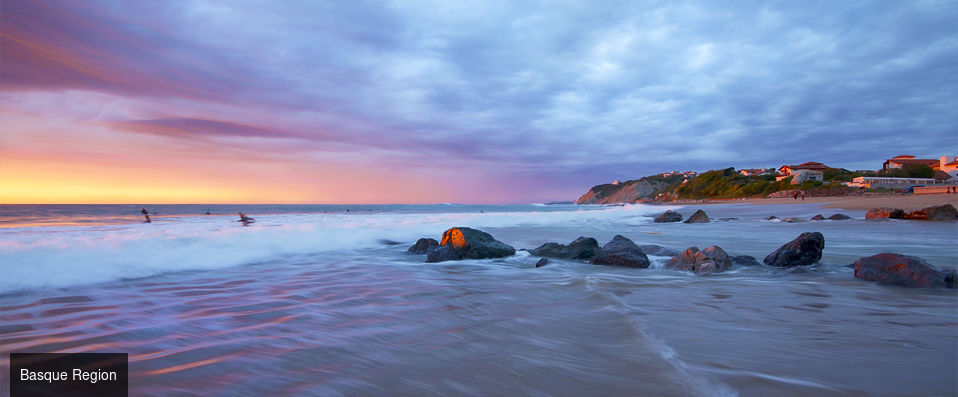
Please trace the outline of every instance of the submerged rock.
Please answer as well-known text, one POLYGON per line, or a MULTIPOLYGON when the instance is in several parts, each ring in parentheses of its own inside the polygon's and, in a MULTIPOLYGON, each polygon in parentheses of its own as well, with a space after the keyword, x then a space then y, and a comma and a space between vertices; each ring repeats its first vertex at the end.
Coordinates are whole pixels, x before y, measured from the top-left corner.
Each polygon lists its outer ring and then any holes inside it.
POLYGON ((444 231, 440 246, 442 247, 427 254, 427 262, 439 262, 448 260, 471 259, 500 258, 514 255, 516 249, 497 240, 487 233, 479 230, 465 227, 456 227, 444 231))
POLYGON ((715 220, 718 221, 722 221, 726 222, 740 220, 740 218, 734 217, 722 217, 724 218, 719 218, 715 220))
POLYGON ((683 220, 683 216, 680 213, 668 210, 654 219, 654 223, 661 223, 680 222, 683 220))
POLYGON ((600 252, 591 260, 591 264, 618 266, 640 268, 648 268, 650 265, 650 261, 644 252, 632 241, 620 235, 616 235, 611 241, 601 248, 600 252))
MULTIPOLYGON (((882 253, 874 256, 859 258, 854 264, 855 278, 891 285, 914 288, 938 288, 947 286, 946 277, 950 276, 944 274, 920 258, 890 253, 882 253)), ((952 280, 954 279, 953 273, 950 273, 952 280)))
POLYGON ((724 250, 717 246, 712 246, 700 251, 697 247, 693 246, 666 262, 665 267, 679 270, 692 271, 696 273, 706 273, 721 272, 731 268, 732 264, 730 257, 724 250))
POLYGON ((731 262, 736 266, 760 266, 762 265, 755 257, 747 255, 741 255, 737 256, 731 257, 731 262))
POLYGON ((769 216, 763 219, 771 221, 773 220, 776 220, 781 219, 776 216, 772 215, 773 216, 769 216))
POLYGON ((589 237, 579 237, 568 245, 564 245, 552 242, 544 244, 530 251, 531 255, 567 259, 587 260, 593 257, 599 252, 600 248, 597 241, 593 238, 589 237))
POLYGON ((800 222, 802 221, 795 217, 790 217, 783 219, 782 222, 789 223, 795 223, 800 222))
POLYGON ((845 220, 852 219, 852 217, 843 214, 837 213, 836 213, 827 218, 829 220, 845 220))
POLYGON ((407 253, 412 254, 427 254, 432 251, 436 249, 440 246, 439 242, 434 239, 430 238, 420 238, 416 243, 407 250, 407 253))
POLYGON ((822 214, 818 214, 809 219, 812 221, 816 221, 825 220, 825 218, 822 214))
POLYGON ((550 263, 548 258, 541 258, 536 262, 535 267, 537 268, 545 266, 550 263))
POLYGON ((944 278, 945 283, 948 288, 956 288, 956 284, 958 284, 958 274, 955 269, 947 268, 939 270, 944 278))
POLYGON ((869 210, 866 214, 865 219, 905 219, 905 213, 902 209, 886 208, 874 208, 869 210))
POLYGON ((697 210, 694 214, 687 219, 684 223, 709 223, 710 220, 706 213, 702 210, 697 210))
POLYGON ((679 251, 666 247, 659 245, 649 244, 647 245, 639 245, 639 249, 640 247, 646 255, 663 256, 674 256, 679 254, 679 251))
POLYGON ((785 244, 768 255, 763 261, 766 265, 780 267, 807 266, 818 262, 821 258, 825 243, 824 236, 818 232, 807 232, 801 234, 795 239, 785 244))

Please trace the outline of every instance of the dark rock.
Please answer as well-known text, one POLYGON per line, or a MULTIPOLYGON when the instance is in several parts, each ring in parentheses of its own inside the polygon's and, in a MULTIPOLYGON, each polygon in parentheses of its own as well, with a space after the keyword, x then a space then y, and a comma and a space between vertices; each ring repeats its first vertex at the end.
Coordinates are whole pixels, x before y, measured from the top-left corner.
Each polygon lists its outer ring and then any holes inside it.
POLYGON ((823 216, 824 215, 818 214, 813 217, 809 219, 812 221, 818 221, 825 220, 825 217, 823 216))
POLYGON ((776 220, 780 219, 776 216, 770 216, 763 219, 768 220, 770 221, 772 220, 776 220))
POLYGON ((800 222, 802 221, 795 217, 790 217, 783 219, 782 222, 789 223, 795 223, 800 222))
POLYGON ((884 284, 915 288, 947 287, 946 276, 920 258, 890 253, 882 253, 874 256, 860 258, 854 263, 855 277, 864 280, 878 282, 884 284))
POLYGON ((440 244, 441 248, 427 254, 427 262, 438 262, 448 260, 471 259, 500 258, 514 255, 516 249, 497 240, 487 233, 479 230, 465 227, 456 227, 444 231, 440 244), (454 255, 450 255, 447 248, 451 249, 454 255))
POLYGON ((694 214, 687 219, 684 223, 709 223, 710 219, 703 210, 697 210, 694 214))
POLYGON ((733 265, 740 266, 761 266, 761 264, 755 257, 747 255, 740 255, 738 256, 731 257, 731 261, 733 265))
POLYGON ((382 239, 378 240, 378 242, 384 245, 389 245, 389 246, 402 244, 402 243, 391 240, 385 239, 382 239))
POLYGON ((731 268, 732 264, 731 260, 726 252, 718 246, 711 246, 701 251, 695 246, 689 248, 680 254, 675 256, 665 263, 665 267, 679 270, 692 271, 696 273, 711 273, 724 271, 731 268))
POLYGON ((827 218, 827 219, 832 220, 845 220, 852 219, 852 217, 842 214, 838 213, 840 214, 834 214, 827 218))
POLYGON ((715 220, 718 221, 724 221, 726 222, 731 221, 740 220, 740 218, 734 217, 726 217, 722 218, 719 218, 715 220))
POLYGON ((958 210, 950 204, 940 205, 942 206, 928 207, 921 210, 925 213, 928 220, 937 221, 951 221, 958 220, 958 210))
POLYGON ((595 256, 600 250, 597 240, 593 238, 579 237, 568 245, 564 245, 552 242, 544 244, 537 248, 530 251, 531 255, 557 258, 583 260, 588 260, 595 256))
POLYGON ((764 263, 770 266, 783 267, 806 266, 818 262, 821 258, 825 243, 824 236, 818 232, 807 232, 801 234, 795 239, 785 244, 768 255, 764 259, 764 263))
POLYGON ((407 250, 407 253, 412 254, 427 254, 432 251, 439 247, 439 242, 434 239, 430 238, 420 238, 416 243, 407 250))
POLYGON ((541 258, 536 262, 535 267, 537 268, 545 266, 549 263, 549 259, 547 258, 541 258))
POLYGON ((677 212, 672 211, 668 209, 666 212, 660 215, 654 219, 654 223, 661 223, 680 222, 683 220, 683 216, 677 212))
POLYGON ((883 219, 887 218, 892 219, 904 219, 905 215, 904 211, 900 209, 886 208, 875 208, 869 210, 866 214, 865 219, 883 219))
POLYGON ((956 283, 958 283, 958 274, 955 269, 946 268, 940 270, 940 274, 941 273, 948 288, 956 288, 956 283))
POLYGON ((447 261, 453 261, 462 259, 451 246, 445 246, 434 249, 427 254, 427 258, 426 262, 431 263, 447 261))
POLYGON ((607 243, 591 261, 592 264, 618 266, 640 268, 648 268, 650 265, 650 261, 644 252, 630 240, 620 235, 616 235, 609 243, 607 243))
POLYGON ((647 255, 664 256, 674 256, 679 254, 679 251, 659 245, 650 244, 648 245, 638 245, 647 255))

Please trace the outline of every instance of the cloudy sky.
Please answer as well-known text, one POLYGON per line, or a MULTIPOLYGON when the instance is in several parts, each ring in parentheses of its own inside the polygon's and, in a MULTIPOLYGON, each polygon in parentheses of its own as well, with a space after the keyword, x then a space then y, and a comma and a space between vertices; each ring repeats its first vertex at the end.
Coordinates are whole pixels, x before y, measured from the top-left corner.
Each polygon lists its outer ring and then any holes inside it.
POLYGON ((323 1, 260 1, 4 1, 0 33, 0 202, 109 202, 504 203, 575 199, 593 185, 673 170, 762 167, 812 161, 853 169, 877 169, 884 159, 903 153, 936 158, 958 150, 958 1, 826 1, 774 2, 590 1, 573 2, 489 1, 323 1))

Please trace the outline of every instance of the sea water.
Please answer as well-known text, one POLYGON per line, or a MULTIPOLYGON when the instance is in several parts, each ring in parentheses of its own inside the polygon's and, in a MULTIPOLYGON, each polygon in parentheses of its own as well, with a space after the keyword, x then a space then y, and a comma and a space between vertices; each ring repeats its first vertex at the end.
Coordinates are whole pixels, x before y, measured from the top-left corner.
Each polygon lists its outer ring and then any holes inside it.
POLYGON ((958 223, 863 220, 864 211, 842 211, 856 220, 785 223, 764 220, 768 216, 808 218, 838 212, 813 205, 754 205, 730 204, 695 207, 534 205, 498 206, 437 205, 421 206, 148 206, 153 223, 142 223, 141 206, 0 206, 0 373, 9 373, 9 352, 130 352, 131 395, 205 394, 248 395, 952 395, 958 392, 958 295, 952 290, 903 289, 857 280, 846 265, 861 257, 889 251, 917 256, 940 268, 958 266, 958 223), (618 233, 642 244, 658 244, 678 250, 718 245, 733 255, 752 255, 759 259, 806 230, 824 233, 826 245, 821 264, 798 272, 766 267, 740 267, 707 277, 662 268, 667 257, 653 257, 651 269, 613 268, 560 259, 535 269, 536 258, 523 251, 510 258, 433 263, 404 251, 419 237, 439 238, 444 230, 455 225, 482 229, 515 248, 532 248, 549 241, 566 243, 580 236, 596 237, 602 244, 618 233), (688 216, 701 207, 714 219, 709 224, 653 224, 651 218, 669 208, 688 216), (257 219, 247 228, 237 221, 239 211, 257 219))

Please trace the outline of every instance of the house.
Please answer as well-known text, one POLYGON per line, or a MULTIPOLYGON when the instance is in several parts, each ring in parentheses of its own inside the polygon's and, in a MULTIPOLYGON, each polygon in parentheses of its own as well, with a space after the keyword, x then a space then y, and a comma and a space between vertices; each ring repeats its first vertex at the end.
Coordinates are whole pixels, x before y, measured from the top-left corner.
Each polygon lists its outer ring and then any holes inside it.
POLYGON ((938 170, 949 175, 953 178, 958 178, 958 156, 941 156, 939 160, 939 165, 937 169, 938 170))
POLYGON ((918 159, 911 155, 900 155, 887 160, 883 164, 882 169, 886 171, 892 169, 901 168, 905 165, 910 164, 926 165, 934 169, 939 169, 941 165, 941 159, 918 159))
POLYGON ((739 173, 744 176, 755 176, 768 175, 772 173, 767 169, 743 169, 739 171, 739 173))
POLYGON ((779 174, 782 175, 787 176, 791 175, 794 171, 799 170, 804 170, 823 171, 829 168, 831 168, 822 163, 816 162, 807 162, 797 165, 784 165, 779 168, 779 174))

